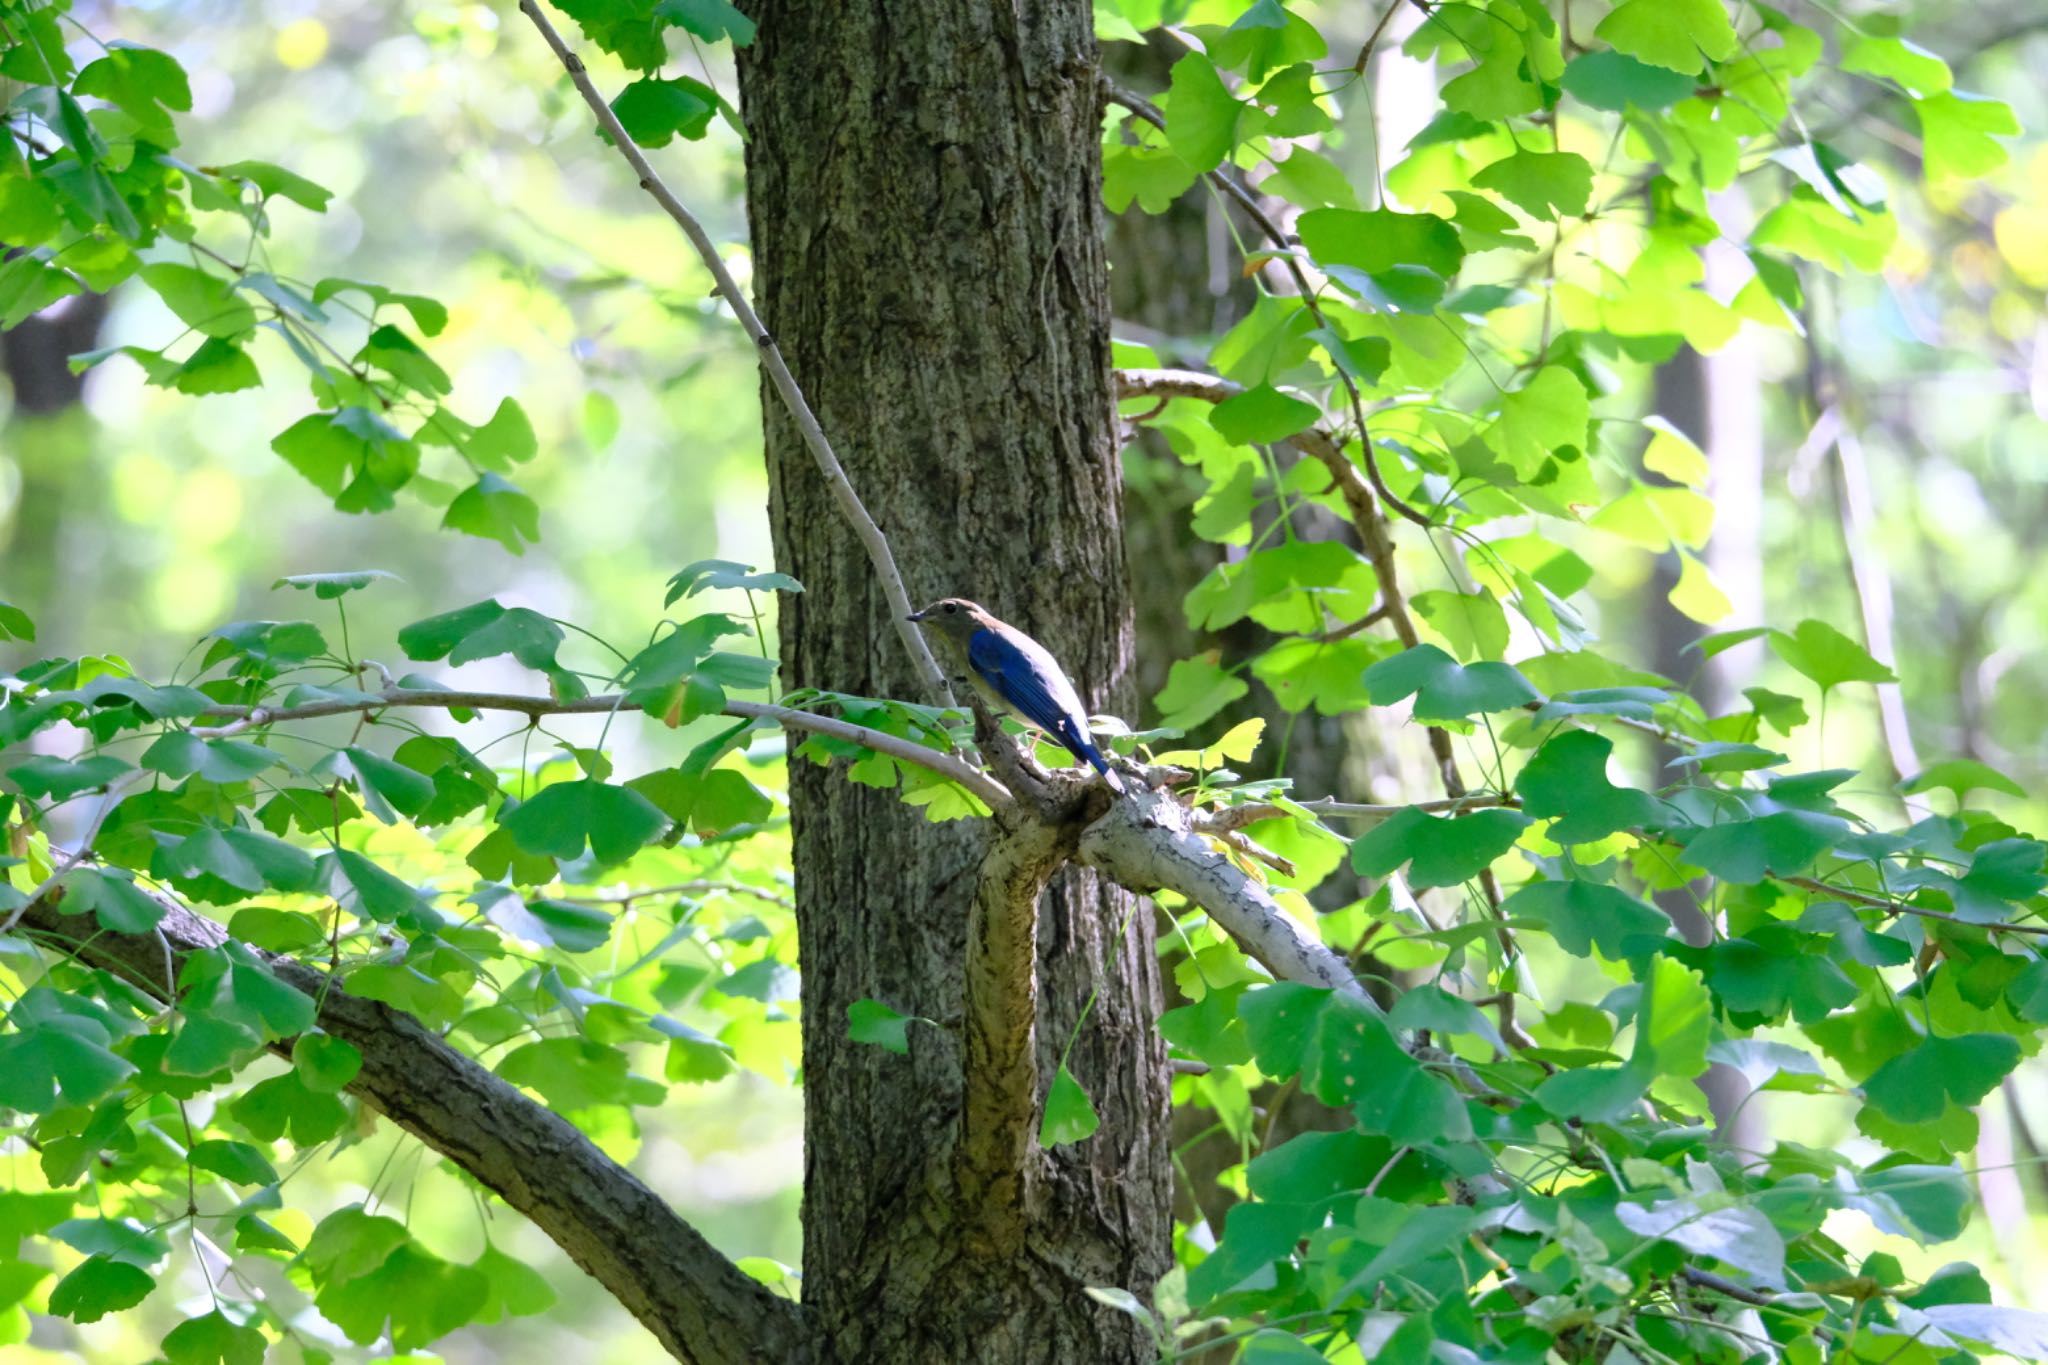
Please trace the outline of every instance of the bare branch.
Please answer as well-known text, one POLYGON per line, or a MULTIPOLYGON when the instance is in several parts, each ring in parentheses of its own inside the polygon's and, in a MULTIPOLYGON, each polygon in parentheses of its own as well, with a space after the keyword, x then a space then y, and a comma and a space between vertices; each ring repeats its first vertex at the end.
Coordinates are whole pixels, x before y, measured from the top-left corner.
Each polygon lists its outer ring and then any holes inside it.
MULTIPOLYGON (((1410 809, 1432 812, 1456 812, 1502 806, 1515 807, 1520 805, 1519 798, 1484 791, 1457 798, 1447 798, 1407 804, 1370 804, 1348 803, 1329 797, 1293 802, 1293 806, 1317 815, 1362 819, 1386 819, 1410 809)), ((1238 829, 1266 820, 1295 818, 1296 810, 1270 803, 1249 803, 1197 813, 1196 832, 1211 833, 1238 829)))
POLYGON ((1322 944, 1282 909, 1266 888, 1210 846, 1193 827, 1193 815, 1168 793, 1149 791, 1125 797, 1081 833, 1078 859, 1134 892, 1168 889, 1199 906, 1277 978, 1365 997, 1364 990, 1341 957, 1322 944))
MULTIPOLYGON (((1897 663, 1893 639, 1893 590, 1882 550, 1872 538, 1876 505, 1860 438, 1835 406, 1823 408, 1804 445, 1820 453, 1831 445, 1837 460, 1835 486, 1839 524, 1849 574, 1864 629, 1864 643, 1875 660, 1890 669, 1897 663)), ((1884 747, 1901 784, 1915 776, 1921 768, 1900 683, 1875 683, 1884 747)), ((1922 819, 1932 811, 1924 795, 1904 794, 1900 799, 1909 819, 1922 819)), ((1820 356, 1809 343, 1809 388, 1816 403, 1821 398, 1820 356)))
POLYGON ((661 180, 596 87, 580 57, 570 49, 535 0, 520 0, 520 7, 542 35, 615 148, 632 169, 640 185, 681 228, 712 275, 718 291, 758 350, 770 381, 789 412, 842 511, 864 545, 888 604, 893 626, 904 645, 928 694, 948 706, 955 704, 946 678, 916 626, 907 619, 913 610, 887 539, 865 508, 771 334, 766 329, 701 223, 661 180))
POLYGON ((716 893, 753 898, 791 910, 795 909, 793 900, 770 889, 736 881, 709 879, 698 879, 681 883, 588 896, 565 896, 557 898, 579 904, 630 906, 640 901, 670 896, 688 896, 716 893))
MULTIPOLYGON (((615 693, 562 701, 540 696, 445 689, 392 688, 363 698, 342 697, 278 708, 219 705, 201 714, 233 718, 226 725, 193 728, 191 734, 213 739, 280 722, 400 708, 443 710, 458 709, 509 711, 535 718, 565 714, 608 714, 624 708, 623 699, 615 693)), ((914 741, 830 717, 771 704, 729 700, 722 711, 726 716, 763 721, 787 729, 817 733, 856 743, 952 780, 993 808, 1009 803, 1011 793, 991 777, 949 753, 934 750, 914 741)))
MULTIPOLYGON (((740 1271, 631 1173, 611 1160, 572 1124, 460 1053, 404 1011, 351 995, 315 968, 252 948, 279 979, 320 1003, 319 1026, 358 1049, 364 1066, 348 1089, 494 1191, 546 1233, 629 1310, 680 1360, 716 1365, 816 1359, 798 1307, 740 1271)), ((115 973, 165 1002, 176 998, 171 975, 187 955, 220 947, 229 940, 223 927, 167 900, 165 920, 152 933, 137 935, 103 930, 93 916, 63 913, 59 891, 29 903, 23 922, 45 942, 93 966, 115 973)))

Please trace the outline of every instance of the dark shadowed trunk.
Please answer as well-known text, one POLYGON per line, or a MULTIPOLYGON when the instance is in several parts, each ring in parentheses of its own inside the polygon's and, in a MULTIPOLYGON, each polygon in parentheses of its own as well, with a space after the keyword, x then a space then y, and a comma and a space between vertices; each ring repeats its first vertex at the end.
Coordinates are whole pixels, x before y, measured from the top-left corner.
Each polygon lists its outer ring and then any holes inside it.
POLYGON ((18 481, 10 509, 0 516, 0 581, 12 601, 38 604, 37 616, 48 628, 45 645, 63 641, 98 589, 97 556, 76 546, 79 530, 91 523, 86 511, 104 501, 104 472, 91 457, 91 430, 81 406, 85 377, 69 370, 69 356, 94 348, 109 305, 104 294, 82 294, 65 299, 0 336, 0 373, 11 409, 0 423, 0 458, 13 463, 18 481))
MULTIPOLYGON (((1654 373, 1654 410, 1707 451, 1718 514, 1715 536, 1754 550, 1759 489, 1760 431, 1752 442, 1747 425, 1733 417, 1747 399, 1751 413, 1762 396, 1754 389, 1754 368, 1725 365, 1718 375, 1710 368, 1715 363, 1686 345, 1654 373), (1726 390, 1747 385, 1749 393, 1731 393, 1726 390)), ((1732 709, 1740 701, 1725 659, 1703 666, 1699 654, 1688 647, 1708 630, 1682 615, 1668 600, 1681 572, 1676 553, 1661 556, 1645 595, 1648 664, 1656 671, 1691 686, 1712 714, 1732 709)), ((1757 1146, 1756 1114, 1744 1101, 1750 1088, 1737 1070, 1716 1062, 1701 1078, 1723 1140, 1741 1148, 1757 1146)), ((1686 941, 1698 946, 1712 941, 1715 929, 1689 887, 1659 892, 1654 899, 1686 941)), ((1724 625, 1743 626, 1760 618, 1761 603, 1741 587, 1744 575, 1728 574, 1736 616, 1724 625)), ((1661 745, 1655 753, 1661 773, 1677 752, 1661 745)))
MULTIPOLYGON (((972 596, 1051 647, 1094 709, 1130 713, 1131 633, 1109 371, 1108 301, 1099 182, 1097 57, 1089 6, 1079 0, 992 7, 895 0, 872 5, 755 4, 761 36, 741 61, 756 299, 870 510, 892 542, 913 599, 972 596)), ((1091 992, 1100 991, 1066 1061, 1102 1116, 1096 1136, 1052 1152, 1052 1177, 1021 1251, 990 1257, 970 1245, 950 1183, 964 1068, 959 1035, 968 904, 984 832, 977 824, 933 824, 899 801, 797 762, 791 780, 804 994, 806 1133, 804 1299, 837 1360, 1110 1362, 1151 1358, 1135 1322, 1086 1298, 1085 1285, 1118 1285, 1144 1295, 1169 1262, 1168 1073, 1152 1023, 1160 993, 1149 925, 1124 896, 1069 868, 1041 898, 1038 1045, 1041 1092, 1049 1084, 1091 992), (847 1006, 869 997, 942 1026, 913 1026, 908 1058, 848 1040, 847 1006)), ((783 675, 790 686, 922 699, 861 546, 840 517, 785 412, 764 402, 777 562, 806 585, 782 615, 783 675)))

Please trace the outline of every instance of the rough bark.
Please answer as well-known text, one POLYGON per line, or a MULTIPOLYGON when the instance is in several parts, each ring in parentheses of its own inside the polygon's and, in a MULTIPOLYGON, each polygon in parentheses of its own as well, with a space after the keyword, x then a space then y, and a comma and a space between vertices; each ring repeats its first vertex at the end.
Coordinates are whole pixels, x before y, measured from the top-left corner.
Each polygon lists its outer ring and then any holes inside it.
MULTIPOLYGON (((892 540, 915 599, 969 595, 1046 643, 1097 709, 1129 710, 1130 628, 1113 432, 1099 174, 1096 52, 1088 7, 1076 0, 993 7, 888 0, 875 5, 754 4, 761 34, 740 62, 757 303, 876 519, 892 540)), ((1019 1250, 994 1258, 969 1248, 970 1228, 952 1197, 967 1057, 961 1041, 969 908, 989 831, 978 824, 930 824, 895 799, 801 765, 792 775, 792 812, 805 1001, 806 1128, 805 1303, 839 1359, 1114 1362, 1150 1358, 1136 1324, 1087 1300, 1084 1286, 1113 1283, 1143 1294, 1166 1266, 1169 1235, 1168 1076, 1151 1024, 1160 991, 1148 925, 1136 918, 1119 938, 1128 902, 1076 868, 1059 873, 1039 903, 1035 1052, 1039 1101, 1091 989, 1101 992, 1067 1059, 1103 1119, 1095 1137, 1052 1153, 1019 1250), (946 1026, 914 1030, 908 1058, 848 1041, 846 1007, 869 996, 946 1026)), ((764 403, 777 563, 806 584, 781 621, 785 681, 873 695, 915 695, 860 546, 834 513, 789 420, 764 403)))

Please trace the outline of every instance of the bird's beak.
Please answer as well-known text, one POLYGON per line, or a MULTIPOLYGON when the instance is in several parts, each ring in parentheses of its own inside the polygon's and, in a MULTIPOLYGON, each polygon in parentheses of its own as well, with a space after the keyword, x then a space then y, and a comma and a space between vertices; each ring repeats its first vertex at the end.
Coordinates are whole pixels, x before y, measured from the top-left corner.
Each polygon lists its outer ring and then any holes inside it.
POLYGON ((908 622, 921 623, 925 618, 925 613, 921 611, 910 614, 905 618, 908 622))

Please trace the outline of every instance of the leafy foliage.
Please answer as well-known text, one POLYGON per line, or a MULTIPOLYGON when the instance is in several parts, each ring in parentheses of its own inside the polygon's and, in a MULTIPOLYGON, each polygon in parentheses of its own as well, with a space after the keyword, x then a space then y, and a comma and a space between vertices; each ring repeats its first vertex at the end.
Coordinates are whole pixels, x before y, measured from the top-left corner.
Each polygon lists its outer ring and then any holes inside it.
MULTIPOLYGON (((1285 6, 1100 0, 1104 38, 1186 33, 1156 113, 1114 111, 1103 152, 1109 206, 1159 213, 1211 176, 1288 202, 1294 235, 1252 246, 1258 303, 1206 347, 1215 393, 1129 403, 1203 480, 1194 533, 1237 549, 1186 596, 1191 626, 1259 625, 1272 639, 1244 663, 1180 659, 1157 703, 1171 729, 1121 737, 1127 751, 1200 769, 1197 800, 1272 805, 1252 834, 1287 863, 1271 885, 1335 950, 1371 966, 1384 1005, 1278 980, 1193 916, 1168 957, 1183 997, 1159 1028, 1190 1068, 1175 1089, 1242 1144, 1227 1214, 1180 1229, 1176 1266, 1150 1300, 1104 1285, 1098 1301, 1144 1319, 1165 1352, 1241 1340, 1243 1360, 1373 1359, 1962 1360, 1989 1349, 2048 1360, 2038 1315, 1999 1306, 1967 1266, 1914 1282, 1844 1227, 1943 1243, 1964 1231, 1975 1106, 2036 1050, 2048 1010, 2048 849, 1982 800, 2024 790, 1976 759, 1940 759, 1901 785, 1951 808, 1898 821, 1845 770, 1794 771, 1776 743, 1893 672, 1820 619, 1706 637, 1707 654, 1759 639, 1799 682, 1720 715, 1600 641, 1582 605, 1590 537, 1678 557, 1674 607, 1707 624, 1728 610, 1698 554, 1713 530, 1705 456, 1667 421, 1634 417, 1623 374, 1757 326, 1796 333, 1810 273, 1878 270, 1898 233, 1885 174, 1811 134, 1799 104, 1840 69, 1880 82, 1918 118, 1925 179, 1950 186, 1997 166, 2014 120, 1905 38, 1709 0, 1621 0, 1574 33, 1535 0, 1431 6, 1404 48, 1442 71, 1441 109, 1382 177, 1352 181, 1331 157, 1345 105, 1370 93, 1307 16, 1285 6), (1238 778, 1262 731, 1234 716, 1255 678, 1292 713, 1394 713, 1436 734, 1458 789, 1350 811, 1238 778), (1739 1152, 1711 1138, 1710 1063, 1812 1112, 1848 1114, 1865 1146, 1739 1152), (1376 516, 1450 554, 1404 599, 1392 554, 1300 535, 1294 512, 1320 507, 1374 546, 1345 478, 1376 516), (1263 1142, 1252 1095, 1294 1085, 1348 1123, 1263 1142), (1707 291, 1702 252, 1725 241, 1751 273, 1732 297, 1707 291), (1332 914, 1310 911, 1305 893, 1353 873, 1374 889, 1332 914), (1761 211, 1742 235, 1714 198, 1740 183, 1761 211), (1671 905, 1702 911, 1706 941, 1676 935, 1671 905), (1165 747, 1220 716, 1231 728, 1213 744, 1165 747)), ((397 630, 407 659, 452 668, 488 659, 535 675, 530 695, 484 697, 367 661, 348 644, 347 605, 378 571, 291 575, 276 588, 325 620, 231 621, 202 640, 195 672, 152 683, 115 656, 20 658, 0 691, 8 881, 0 886, 0 1110, 32 1176, 1 1199, 0 1334, 32 1309, 90 1324, 157 1294, 181 1223, 238 1257, 282 1263, 340 1338, 411 1352, 470 1322, 546 1308, 547 1285, 499 1250, 453 1261, 370 1201, 330 1210, 295 1237, 269 1221, 295 1157, 356 1142, 374 1117, 350 1089, 366 1059, 318 1026, 320 1002, 279 977, 286 958, 437 1029, 609 1145, 633 1141, 637 1110, 742 1068, 788 1083, 796 1072, 794 923, 781 889, 783 802, 740 693, 774 694, 756 595, 801 591, 788 575, 707 559, 673 577, 663 609, 743 593, 751 623, 719 610, 663 620, 636 649, 491 597, 397 630), (148 936, 191 907, 216 910, 229 938, 184 958, 168 1000, 84 964, 22 928, 33 897, 112 934, 148 936), (615 748, 555 742, 545 722, 566 710, 646 717, 662 762, 622 777, 615 748), (90 848, 64 853, 50 833, 83 810, 90 848)), ((403 494, 442 509, 441 525, 519 551, 541 535, 541 506, 508 477, 543 451, 516 398, 473 426, 428 344, 449 321, 442 303, 366 281, 286 278, 268 267, 273 204, 325 212, 326 189, 263 161, 197 168, 177 156, 190 82, 167 52, 72 42, 67 5, 0 4, 8 136, 0 142, 0 327, 83 290, 147 289, 186 330, 160 347, 115 347, 157 386, 196 396, 304 381, 314 405, 267 444, 344 513, 388 512, 403 494)), ((562 6, 632 77, 611 106, 634 142, 657 148, 739 117, 710 84, 669 71, 669 38, 750 44, 755 24, 724 0, 562 6)), ((986 813, 974 796, 896 747, 810 732, 787 751, 950 820, 986 813)), ((296 1326, 272 1301, 226 1289, 160 1343, 170 1362, 252 1362, 296 1326)), ((894 700, 815 692, 779 701, 943 754, 965 718, 894 700)), ((1039 1142, 1088 1143, 1102 1124, 1082 1075, 1051 1076, 1039 1142)), ((863 999, 845 1021, 854 1040, 904 1055, 936 1024, 863 999)), ((30 615, 0 602, 0 642, 33 644, 30 615)))

